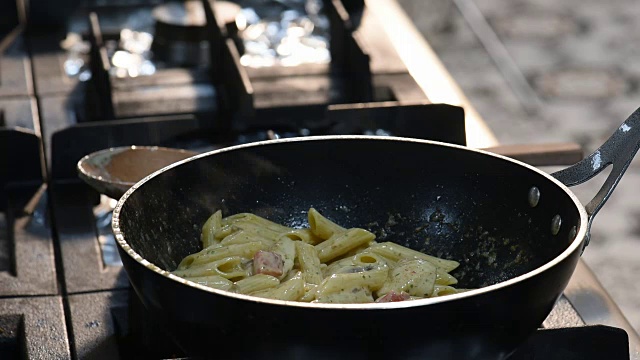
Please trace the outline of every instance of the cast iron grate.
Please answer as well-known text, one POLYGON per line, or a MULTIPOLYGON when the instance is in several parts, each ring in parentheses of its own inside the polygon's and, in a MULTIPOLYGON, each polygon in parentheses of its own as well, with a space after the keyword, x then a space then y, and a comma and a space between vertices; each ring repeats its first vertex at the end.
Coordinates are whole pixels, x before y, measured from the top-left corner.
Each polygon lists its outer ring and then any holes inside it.
POLYGON ((43 295, 58 294, 52 236, 49 221, 49 213, 47 201, 46 188, 43 184, 40 151, 40 140, 33 132, 25 129, 14 129, 0 128, 0 169, 11 169, 0 173, 0 214, 3 222, 0 237, 0 245, 3 255, 0 259, 0 296, 43 295))
MULTIPOLYGON (((153 359, 187 359, 185 355, 155 321, 146 312, 133 291, 112 291, 98 293, 73 295, 69 297, 73 335, 74 353, 81 358, 92 356, 92 358, 121 360, 142 358, 153 359)), ((540 329, 520 348, 510 356, 508 360, 522 360, 545 359, 552 360, 603 359, 618 360, 629 359, 627 334, 622 330, 606 326, 585 326, 583 322, 579 327, 552 329, 540 329)), ((570 306, 563 311, 573 312, 572 316, 579 317, 575 311, 563 297, 562 300, 570 306)), ((215 339, 215 334, 207 334, 207 339, 215 339)))
POLYGON ((21 27, 16 27, 6 34, 0 31, 0 79, 3 79, 0 83, 0 97, 33 95, 33 86, 30 80, 32 76, 31 71, 31 64, 29 56, 26 50, 25 41, 21 27))
POLYGON ((129 286, 125 273, 120 266, 113 266, 112 262, 105 262, 100 244, 100 231, 97 227, 97 221, 93 207, 99 204, 99 195, 77 178, 76 165, 78 160, 89 153, 106 148, 130 145, 158 145, 168 140, 198 129, 198 123, 192 116, 164 117, 87 123, 71 126, 52 135, 52 206, 60 249, 62 269, 65 278, 66 292, 72 293, 125 288, 129 286))
POLYGON ((71 359, 62 301, 58 295, 49 297, 17 298, 8 298, 0 299, 0 359, 71 359))
POLYGON ((126 290, 83 294, 69 295, 69 303, 74 349, 74 353, 78 358, 109 359, 117 360, 124 359, 169 359, 185 357, 183 353, 178 349, 153 319, 148 316, 136 296, 131 292, 126 290))

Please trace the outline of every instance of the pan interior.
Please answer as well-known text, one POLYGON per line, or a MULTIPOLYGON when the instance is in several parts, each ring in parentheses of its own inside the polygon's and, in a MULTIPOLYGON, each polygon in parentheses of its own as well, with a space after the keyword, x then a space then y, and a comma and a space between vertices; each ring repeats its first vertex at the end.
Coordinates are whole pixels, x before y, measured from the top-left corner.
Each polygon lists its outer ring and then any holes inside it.
POLYGON ((120 214, 120 228, 130 246, 142 257, 166 270, 174 270, 183 257, 201 249, 200 232, 202 225, 214 211, 221 209, 224 216, 242 212, 250 212, 292 227, 308 226, 306 214, 312 206, 329 218, 346 227, 362 227, 376 233, 378 242, 392 241, 432 255, 458 261, 462 265, 452 273, 459 279, 459 288, 476 288, 500 282, 531 271, 559 255, 571 242, 571 227, 579 228, 580 215, 570 196, 546 177, 514 162, 468 150, 429 143, 375 139, 326 139, 322 140, 272 143, 215 153, 176 166, 153 177, 132 193, 125 203, 120 214), (535 208, 529 200, 529 192, 534 185, 540 191, 540 197, 535 208), (562 220, 558 234, 552 234, 552 221, 557 214, 562 220))

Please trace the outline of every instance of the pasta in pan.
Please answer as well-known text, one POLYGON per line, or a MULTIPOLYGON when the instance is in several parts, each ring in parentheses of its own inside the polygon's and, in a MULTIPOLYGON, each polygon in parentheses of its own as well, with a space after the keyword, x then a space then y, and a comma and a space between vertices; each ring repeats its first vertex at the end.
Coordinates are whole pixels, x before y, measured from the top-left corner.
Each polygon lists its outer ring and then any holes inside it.
POLYGON ((328 303, 350 303, 393 302, 447 295, 465 291, 452 287, 458 281, 448 273, 460 265, 455 261, 438 258, 390 242, 376 243, 374 234, 361 228, 346 229, 330 220, 311 207, 308 213, 309 229, 293 229, 249 213, 244 213, 223 217, 221 211, 215 212, 203 225, 201 239, 204 249, 184 258, 173 274, 200 284, 218 289, 261 297, 283 300, 328 303))

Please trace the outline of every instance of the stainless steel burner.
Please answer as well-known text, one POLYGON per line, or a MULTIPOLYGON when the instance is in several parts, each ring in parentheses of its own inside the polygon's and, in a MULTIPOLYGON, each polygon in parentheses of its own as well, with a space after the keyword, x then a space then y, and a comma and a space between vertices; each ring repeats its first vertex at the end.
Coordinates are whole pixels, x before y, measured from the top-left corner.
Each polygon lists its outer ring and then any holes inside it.
POLYGON ((242 39, 245 51, 240 60, 242 65, 256 68, 274 66, 295 66, 308 63, 323 64, 330 62, 328 31, 329 25, 327 18, 322 14, 322 2, 317 0, 308 0, 301 6, 301 1, 281 0, 277 1, 270 1, 272 6, 279 5, 286 10, 275 13, 266 6, 260 7, 244 7, 236 19, 236 25, 239 31, 238 35, 242 39))

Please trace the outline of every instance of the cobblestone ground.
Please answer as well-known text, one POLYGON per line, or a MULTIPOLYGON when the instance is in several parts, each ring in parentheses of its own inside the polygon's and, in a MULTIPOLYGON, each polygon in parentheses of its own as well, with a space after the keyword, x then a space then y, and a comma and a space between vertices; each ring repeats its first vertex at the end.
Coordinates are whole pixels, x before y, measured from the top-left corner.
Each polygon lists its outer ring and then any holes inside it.
MULTIPOLYGON (((592 152, 608 138, 628 115, 640 106, 640 3, 632 0, 568 0, 564 1, 550 0, 398 0, 434 49, 457 82, 502 143, 522 143, 572 141, 582 144, 586 153, 592 152), (486 34, 478 36, 465 20, 460 9, 470 9, 469 5, 477 7, 497 37, 500 46, 506 49, 514 67, 503 61, 494 61, 479 39, 491 39, 486 34)), ((584 258, 636 329, 640 330, 640 155, 629 169, 613 195, 594 221, 591 244, 584 254, 584 258)), ((599 176, 574 190, 584 203, 596 193, 603 178, 599 176)))

